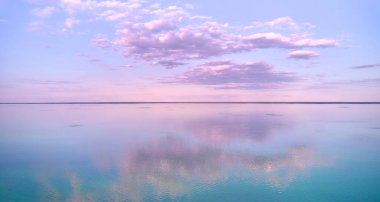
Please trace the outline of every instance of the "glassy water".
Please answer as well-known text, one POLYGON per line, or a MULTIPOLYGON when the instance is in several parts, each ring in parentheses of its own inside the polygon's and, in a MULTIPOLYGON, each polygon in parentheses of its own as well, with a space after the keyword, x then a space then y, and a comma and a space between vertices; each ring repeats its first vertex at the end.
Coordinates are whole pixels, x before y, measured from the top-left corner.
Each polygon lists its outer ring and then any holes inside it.
POLYGON ((380 201, 380 105, 316 105, 212 104, 131 104, 127 105, 0 105, 0 201, 201 201, 310 201, 340 201, 345 202, 356 201, 380 201))

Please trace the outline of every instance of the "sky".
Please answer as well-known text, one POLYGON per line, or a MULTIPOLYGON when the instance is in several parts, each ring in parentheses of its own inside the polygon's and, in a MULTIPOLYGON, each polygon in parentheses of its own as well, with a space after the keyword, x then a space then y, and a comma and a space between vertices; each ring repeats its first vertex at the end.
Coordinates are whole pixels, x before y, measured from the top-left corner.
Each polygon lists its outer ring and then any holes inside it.
POLYGON ((143 0, 0 0, 0 102, 49 102, 72 101, 380 101, 380 25, 378 20, 380 16, 380 0, 334 0, 306 1, 296 0, 280 1, 236 0, 232 1, 170 0, 157 1, 143 0))

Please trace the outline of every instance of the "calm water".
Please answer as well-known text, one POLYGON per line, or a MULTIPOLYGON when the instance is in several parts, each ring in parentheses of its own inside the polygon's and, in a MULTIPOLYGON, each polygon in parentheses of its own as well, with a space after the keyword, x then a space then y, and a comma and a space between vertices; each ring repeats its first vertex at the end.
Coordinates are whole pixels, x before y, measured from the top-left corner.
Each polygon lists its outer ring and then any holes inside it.
POLYGON ((0 105, 0 201, 192 201, 310 201, 340 201, 345 202, 356 201, 380 201, 380 105, 284 105, 234 104, 132 104, 128 105, 0 105))

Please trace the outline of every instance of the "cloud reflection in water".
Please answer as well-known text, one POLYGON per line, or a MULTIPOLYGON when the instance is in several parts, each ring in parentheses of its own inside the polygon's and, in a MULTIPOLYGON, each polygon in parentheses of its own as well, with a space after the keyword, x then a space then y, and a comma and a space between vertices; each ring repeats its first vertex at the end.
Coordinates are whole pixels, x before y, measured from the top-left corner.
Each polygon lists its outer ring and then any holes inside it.
MULTIPOLYGON (((318 155, 313 149, 312 143, 292 140, 292 128, 297 127, 290 117, 283 116, 267 116, 268 112, 255 110, 245 111, 240 109, 227 112, 223 109, 211 110, 207 112, 198 111, 194 113, 186 112, 177 113, 181 108, 172 108, 163 111, 168 113, 155 117, 154 107, 144 110, 146 114, 140 114, 133 111, 118 116, 112 113, 106 115, 105 120, 112 117, 117 119, 110 119, 115 125, 106 125, 96 131, 91 130, 92 122, 81 120, 86 127, 65 127, 65 135, 46 140, 52 153, 46 156, 43 164, 36 167, 34 175, 41 190, 40 195, 41 200, 56 201, 95 201, 100 200, 123 201, 127 199, 133 201, 145 201, 146 197, 156 199, 174 199, 188 195, 200 189, 207 190, 232 180, 241 180, 256 184, 268 185, 274 189, 284 189, 310 168, 328 165, 333 162, 332 158, 318 155), (285 138, 290 140, 279 145, 279 138, 285 138), (131 112, 135 117, 130 116, 131 112), (55 144, 56 148, 50 145, 55 144)), ((88 112, 88 117, 96 117, 95 112, 88 112)), ((35 155, 42 154, 36 151, 35 155)), ((142 110, 138 108, 133 110, 142 110)))

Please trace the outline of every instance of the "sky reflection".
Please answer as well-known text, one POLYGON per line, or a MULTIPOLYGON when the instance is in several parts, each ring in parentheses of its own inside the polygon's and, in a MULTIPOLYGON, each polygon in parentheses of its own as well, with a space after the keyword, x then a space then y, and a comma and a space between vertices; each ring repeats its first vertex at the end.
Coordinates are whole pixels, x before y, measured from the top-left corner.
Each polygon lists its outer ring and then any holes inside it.
MULTIPOLYGON (((329 171, 341 167, 348 145, 358 157, 369 149, 379 151, 373 146, 380 139, 376 135, 377 130, 372 130, 366 126, 375 124, 379 118, 370 113, 363 113, 366 109, 339 108, 326 106, 316 106, 328 110, 335 109, 329 117, 315 109, 302 106, 286 108, 256 105, 242 106, 168 105, 146 106, 109 106, 82 106, 74 109, 69 106, 47 106, 31 108, 17 108, 13 106, 1 106, 2 111, 0 132, 2 141, 0 149, 0 180, 1 196, 14 200, 71 201, 87 201, 110 200, 114 201, 189 200, 194 199, 196 193, 219 193, 217 188, 223 185, 233 190, 233 181, 250 183, 253 194, 256 186, 275 191, 287 192, 305 182, 314 180, 314 172, 326 172, 329 177, 329 171), (360 122, 345 122, 347 113, 358 114, 352 118, 360 122), (348 133, 341 125, 356 128, 348 133), (11 194, 22 191, 24 198, 11 194), (304 119, 302 111, 310 115, 309 119, 304 119), (23 116, 13 116, 16 111, 23 116), (351 110, 342 113, 338 110, 351 110), (331 137, 327 134, 338 134, 331 137), (195 106, 198 110, 192 110, 195 106)), ((380 162, 379 158, 368 158, 368 163, 380 162)), ((357 160, 351 159, 348 167, 357 160)), ((378 175, 370 177, 376 180, 378 175)))

